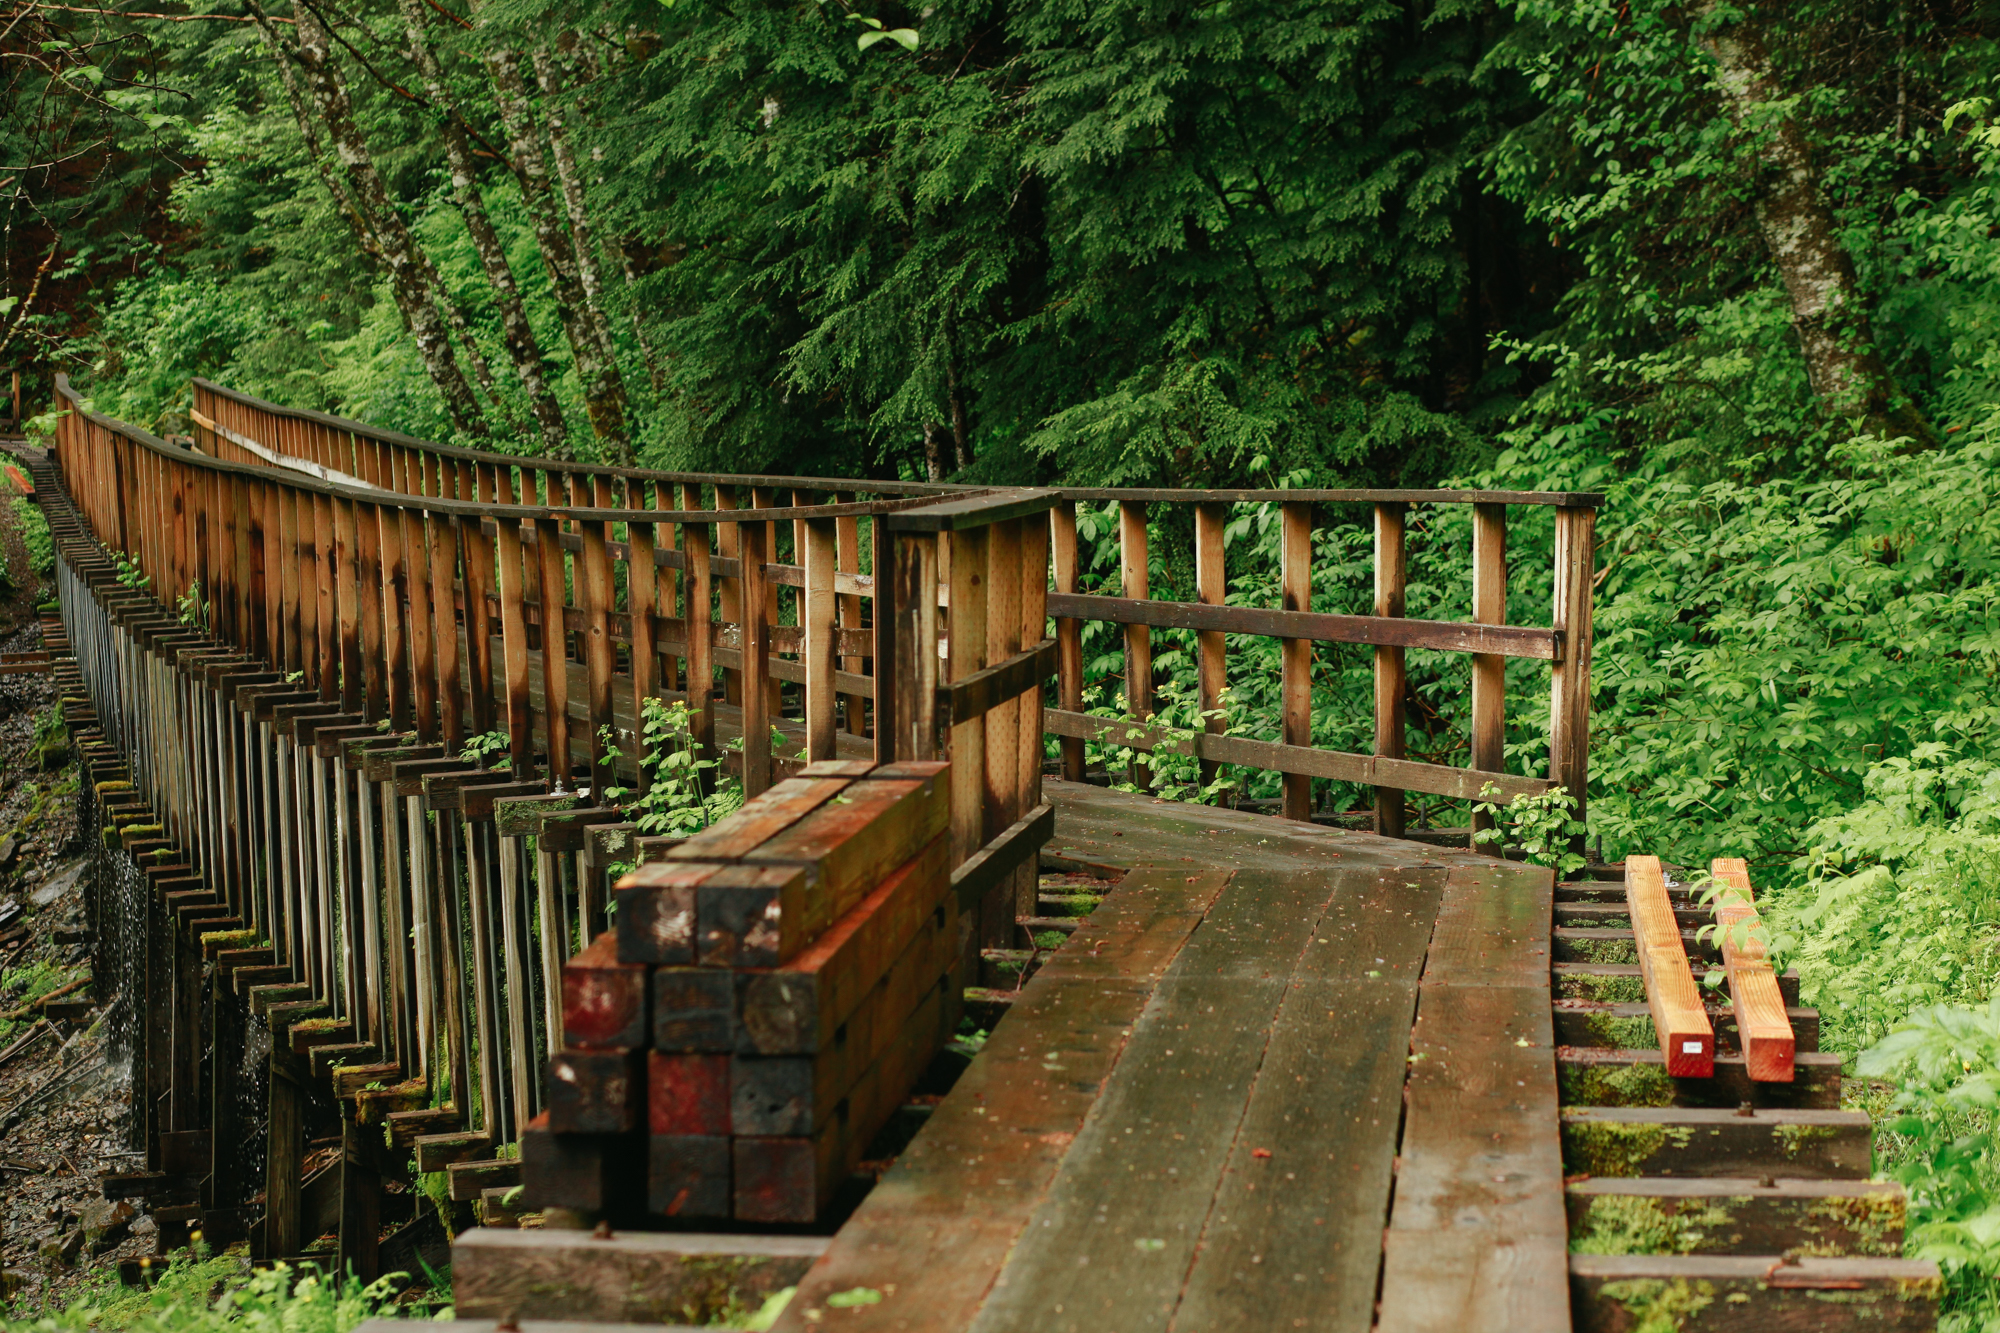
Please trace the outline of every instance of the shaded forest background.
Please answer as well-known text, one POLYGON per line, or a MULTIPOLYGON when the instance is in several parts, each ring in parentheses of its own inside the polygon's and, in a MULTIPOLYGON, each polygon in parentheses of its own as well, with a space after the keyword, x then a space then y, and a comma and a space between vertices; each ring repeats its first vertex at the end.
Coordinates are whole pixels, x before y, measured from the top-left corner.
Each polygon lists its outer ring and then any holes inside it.
MULTIPOLYGON (((685 469, 1104 485, 1489 485, 1603 490, 1591 824, 1606 854, 1748 855, 1837 1049, 1875 1048, 1876 1110, 1900 1105, 1885 1157, 1920 1203, 1912 1243, 1953 1273, 1953 1328, 2000 1328, 2000 1006, 2000 347, 2000 6, 1978 0, 1801 0, 1794 4, 1583 0, 1099 0, 820 0, 738 5, 699 0, 0 0, 0 361, 26 365, 37 401, 61 368, 105 411, 164 433, 184 429, 189 376, 462 444, 685 469)), ((1463 763, 1463 665, 1413 660, 1413 750, 1463 763)), ((1467 532, 1444 512, 1423 520, 1410 614, 1464 615, 1467 532)), ((1315 672, 1315 740, 1352 749, 1367 716, 1364 657, 1328 650, 1315 672)), ((1315 548, 1316 609, 1359 609, 1367 587, 1365 535, 1332 523, 1315 548)), ((1237 597, 1267 594, 1274 533, 1254 511, 1230 528, 1237 597)), ((1513 534, 1518 617, 1546 612, 1546 534, 1527 518, 1513 534)), ((1509 763, 1536 772, 1546 727, 1523 673, 1509 763)), ((1241 655, 1240 721, 1264 721, 1257 658, 1241 655)), ((1109 635, 1093 641, 1092 671, 1112 682, 1123 665, 1109 635)), ((1189 667, 1169 646, 1156 659, 1165 700, 1189 667)), ((1192 574, 1163 556, 1153 593, 1171 596, 1192 574)), ((1109 527, 1083 516, 1104 573, 1109 527)))

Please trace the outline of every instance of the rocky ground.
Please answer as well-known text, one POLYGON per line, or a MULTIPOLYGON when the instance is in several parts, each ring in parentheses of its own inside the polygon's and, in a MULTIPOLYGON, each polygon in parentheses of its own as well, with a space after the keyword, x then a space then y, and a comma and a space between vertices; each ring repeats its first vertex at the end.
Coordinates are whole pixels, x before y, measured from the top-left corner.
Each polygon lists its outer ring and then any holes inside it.
MULTIPOLYGON (((64 1302, 122 1259, 153 1252, 154 1228, 128 1204, 103 1201, 96 1182, 100 1173, 144 1164, 126 1145, 129 1091, 104 1063, 104 1036, 88 982, 91 960, 84 913, 88 860, 77 830, 77 777, 57 722, 52 681, 45 675, 0 676, 0 1293, 11 1316, 64 1302)), ((0 495, 0 553, 6 557, 0 585, 0 652, 23 652, 41 647, 35 607, 50 591, 32 572, 12 501, 0 495)))

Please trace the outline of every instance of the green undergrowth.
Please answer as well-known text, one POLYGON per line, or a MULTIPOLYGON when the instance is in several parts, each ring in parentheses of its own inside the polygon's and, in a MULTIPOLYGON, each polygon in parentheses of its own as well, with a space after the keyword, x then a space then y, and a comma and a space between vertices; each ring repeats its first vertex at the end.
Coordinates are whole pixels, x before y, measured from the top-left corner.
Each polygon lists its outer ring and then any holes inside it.
POLYGON ((254 1271, 237 1255, 195 1257, 182 1252, 150 1290, 122 1287, 108 1271, 57 1309, 0 1311, 2 1333, 75 1333, 79 1330, 103 1330, 115 1333, 205 1333, 227 1329, 234 1333, 346 1333, 368 1318, 396 1316, 406 1308, 429 1311, 429 1306, 403 1307, 394 1303, 394 1293, 406 1283, 400 1274, 366 1285, 355 1279, 327 1280, 284 1266, 254 1271))

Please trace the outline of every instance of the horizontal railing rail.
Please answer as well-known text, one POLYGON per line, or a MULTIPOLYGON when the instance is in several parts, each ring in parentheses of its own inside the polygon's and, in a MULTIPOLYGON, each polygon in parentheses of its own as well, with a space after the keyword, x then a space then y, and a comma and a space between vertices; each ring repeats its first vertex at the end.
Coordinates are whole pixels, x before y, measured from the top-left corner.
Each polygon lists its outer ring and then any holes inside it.
MULTIPOLYGON (((1468 801, 1496 793, 1503 799, 1564 786, 1585 813, 1594 515, 1603 498, 1596 493, 1444 489, 1126 489, 1057 487, 1050 532, 1054 579, 1045 604, 1059 677, 1045 730, 1060 740, 1066 776, 1082 777, 1086 742, 1196 755, 1206 781, 1224 764, 1282 774, 1283 812, 1298 818, 1310 814, 1314 779, 1373 786, 1378 832, 1401 835, 1408 792, 1468 801), (1472 620, 1427 620, 1406 616, 1408 514, 1412 507, 1450 505, 1472 508, 1472 620), (1469 764, 1463 768, 1408 757, 1408 650, 1470 655, 1469 764), (1374 615, 1336 614, 1312 610, 1311 555, 1315 516, 1330 506, 1368 506, 1376 528, 1374 615), (1313 744, 1311 682, 1316 644, 1354 644, 1374 650, 1374 746, 1365 756, 1313 744), (1228 675, 1228 635, 1266 638, 1279 643, 1282 679, 1278 740, 1231 736, 1220 704, 1228 675), (1282 523, 1279 607, 1246 606, 1229 600, 1222 528, 1236 506, 1277 506, 1282 523), (1508 624, 1508 509, 1516 506, 1554 509, 1551 624, 1508 624), (1551 690, 1548 777, 1525 777, 1505 771, 1506 660, 1548 662, 1551 690), (1154 725, 1153 634, 1155 630, 1191 632, 1196 636, 1202 733, 1154 725), (1091 621, 1119 626, 1126 656, 1124 717, 1116 720, 1085 712, 1081 628, 1091 621), (1192 510, 1199 601, 1157 600, 1148 593, 1149 532, 1171 515, 1183 530, 1192 510), (1118 510, 1119 595, 1082 591, 1075 547, 1078 505, 1114 505, 1118 510)), ((645 497, 645 481, 716 487, 718 505, 735 479, 517 459, 442 446, 335 417, 283 408, 197 380, 197 421, 266 458, 309 466, 368 465, 384 485, 433 491, 461 463, 516 472, 523 494, 645 497), (409 453, 400 466, 365 463, 371 439, 409 453), (211 423, 202 409, 235 414, 233 427, 211 423)), ((744 480, 756 505, 812 495, 838 501, 888 483, 771 477, 744 480)), ((853 599, 842 628, 860 624, 875 581, 857 567, 835 573, 844 600, 853 599)), ((802 566, 766 559, 766 586, 803 586, 802 566)), ((899 482, 925 509, 965 488, 899 482)), ((845 664, 842 680, 856 686, 870 668, 866 656, 845 664)), ((661 543, 653 556, 661 568, 678 567, 676 551, 661 543)), ((735 574, 728 554, 712 557, 712 578, 735 574)), ((773 519, 795 518, 798 504, 768 511, 773 519)), ((782 679, 798 674, 781 656, 776 667, 782 679)), ((938 589, 939 604, 950 607, 949 583, 938 589)), ((675 629, 662 623, 655 633, 675 642, 675 629)), ((581 540, 566 531, 559 536, 573 550, 581 540)))

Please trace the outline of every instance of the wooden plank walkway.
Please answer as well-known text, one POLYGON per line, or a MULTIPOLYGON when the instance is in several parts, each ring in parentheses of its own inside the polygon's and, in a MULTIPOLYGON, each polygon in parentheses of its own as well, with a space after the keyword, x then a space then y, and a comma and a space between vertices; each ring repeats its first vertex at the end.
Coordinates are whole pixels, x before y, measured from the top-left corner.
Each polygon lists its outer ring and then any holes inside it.
POLYGON ((808 1274, 778 1327, 993 1333, 1191 1333, 1218 1328, 1367 1330, 1381 1311, 1383 1327, 1568 1329, 1568 1295, 1549 978, 1552 875, 1464 852, 1050 781, 1045 789, 1059 812, 1050 854, 1131 871, 1062 949, 1029 981, 968 1072, 808 1274), (863 1286, 883 1294, 879 1304, 830 1307, 826 1298, 863 1286))

